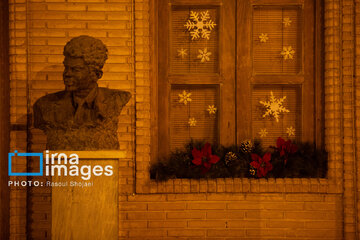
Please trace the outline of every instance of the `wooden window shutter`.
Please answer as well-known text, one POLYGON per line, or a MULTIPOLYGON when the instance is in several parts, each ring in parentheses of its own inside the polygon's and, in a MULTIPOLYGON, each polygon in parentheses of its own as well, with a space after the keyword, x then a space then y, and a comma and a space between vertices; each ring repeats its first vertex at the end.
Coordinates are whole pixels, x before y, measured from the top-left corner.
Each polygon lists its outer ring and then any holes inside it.
POLYGON ((202 1, 172 0, 158 0, 159 23, 158 40, 158 107, 158 156, 162 157, 168 154, 170 150, 183 147, 190 139, 199 139, 214 143, 230 144, 235 142, 235 104, 227 104, 235 102, 235 20, 235 0, 206 0, 202 1), (200 25, 190 16, 195 13, 201 18, 205 13, 215 25, 208 36, 203 37, 200 31, 200 37, 193 37, 192 30, 202 26, 203 22, 200 18, 200 25), (218 110, 214 114, 210 114, 208 109, 211 105, 218 110), (180 99, 183 94, 187 95, 190 100, 185 103, 180 99), (189 29, 186 25, 189 20, 195 27, 189 29), (208 58, 203 59, 199 56, 206 52, 208 58), (190 120, 195 120, 195 124, 190 124, 190 120))
POLYGON ((274 145, 277 137, 281 137, 305 141, 314 141, 315 129, 314 54, 314 1, 308 0, 282 1, 282 2, 271 0, 260 0, 256 1, 238 1, 238 27, 237 52, 238 56, 237 69, 237 139, 257 138, 261 140, 265 146, 274 145), (273 117, 262 117, 266 111, 260 101, 269 101, 272 93, 277 100, 286 97, 283 103, 284 107, 290 112, 280 114, 279 121, 275 121, 273 117), (294 128, 295 137, 288 134, 288 128, 294 128), (260 133, 266 131, 265 137, 260 133))

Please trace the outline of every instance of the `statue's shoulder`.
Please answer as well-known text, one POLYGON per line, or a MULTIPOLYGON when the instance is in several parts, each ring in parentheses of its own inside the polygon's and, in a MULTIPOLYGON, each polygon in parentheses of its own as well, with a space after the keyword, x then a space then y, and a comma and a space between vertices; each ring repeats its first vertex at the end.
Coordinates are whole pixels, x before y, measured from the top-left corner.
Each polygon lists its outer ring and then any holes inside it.
POLYGON ((66 99, 67 96, 66 91, 60 91, 58 92, 57 92, 45 95, 46 96, 43 96, 36 101, 34 105, 41 108, 41 107, 46 106, 48 107, 52 105, 57 104, 65 99, 66 99))
POLYGON ((99 87, 98 89, 99 93, 104 99, 106 101, 115 102, 118 104, 123 106, 124 105, 129 101, 131 97, 131 93, 127 91, 119 90, 115 89, 111 89, 99 87))

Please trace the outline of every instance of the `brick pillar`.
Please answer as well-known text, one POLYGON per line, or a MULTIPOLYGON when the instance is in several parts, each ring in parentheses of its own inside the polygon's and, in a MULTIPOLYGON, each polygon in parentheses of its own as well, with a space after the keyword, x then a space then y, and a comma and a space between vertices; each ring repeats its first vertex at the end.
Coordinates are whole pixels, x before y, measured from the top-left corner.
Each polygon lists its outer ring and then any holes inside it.
POLYGON ((0 1, 0 38, 0 144, 0 213, 0 239, 9 239, 9 189, 7 185, 8 178, 7 169, 8 169, 7 162, 7 154, 9 151, 9 141, 10 137, 9 132, 9 102, 10 98, 9 93, 9 57, 8 53, 9 49, 9 42, 8 27, 9 23, 8 18, 8 0, 0 1))
POLYGON ((354 0, 343 0, 341 3, 341 12, 342 10, 341 19, 341 38, 342 42, 341 63, 342 66, 341 71, 342 93, 341 91, 342 99, 343 137, 344 177, 344 193, 343 197, 344 219, 344 239, 357 239, 356 234, 356 202, 355 197, 356 185, 354 184, 356 179, 355 172, 355 146, 354 141, 355 137, 354 130, 354 104, 354 48, 355 44, 354 31, 354 0))
POLYGON ((354 99, 355 97, 355 134, 354 139, 356 147, 355 157, 356 159, 356 170, 355 168, 356 186, 355 199, 357 200, 356 207, 357 205, 356 211, 357 209, 356 218, 356 229, 357 237, 359 237, 360 227, 359 218, 360 220, 360 210, 358 206, 360 206, 360 164, 359 160, 360 148, 360 93, 360 36, 360 0, 355 0, 355 47, 354 51, 356 55, 355 56, 355 81, 354 79, 355 94, 354 99))

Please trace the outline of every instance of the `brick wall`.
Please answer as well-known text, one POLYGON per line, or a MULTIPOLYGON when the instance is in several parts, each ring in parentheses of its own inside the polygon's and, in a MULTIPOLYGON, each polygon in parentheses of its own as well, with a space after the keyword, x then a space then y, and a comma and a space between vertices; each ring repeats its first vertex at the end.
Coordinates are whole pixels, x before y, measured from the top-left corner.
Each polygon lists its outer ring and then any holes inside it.
MULTIPOLYGON (((109 57, 105 65, 103 78, 99 82, 99 86, 130 91, 133 95, 135 90, 134 73, 134 3, 129 0, 110 1, 92 0, 81 1, 63 0, 34 0, 28 1, 11 0, 10 5, 10 27, 11 99, 11 122, 13 131, 11 133, 11 150, 41 152, 46 148, 46 138, 43 133, 32 126, 32 106, 37 99, 46 94, 64 89, 62 78, 63 47, 71 38, 84 34, 99 38, 107 45, 109 52, 109 57)), ((51 235, 51 188, 21 188, 17 187, 12 189, 11 196, 11 239, 24 239, 28 236, 35 239, 49 239, 51 235)), ((133 97, 123 110, 120 119, 121 124, 118 130, 121 150, 126 152, 126 158, 119 161, 119 188, 126 193, 133 192, 133 165, 134 151, 135 97, 133 97)), ((37 168, 31 163, 18 163, 14 170, 23 171, 27 168, 37 168)), ((17 180, 25 180, 25 178, 17 178, 17 180)))
POLYGON ((151 239, 199 239, 236 239, 342 239, 342 196, 331 194, 327 195, 323 194, 241 194, 218 193, 208 194, 200 193, 198 194, 171 194, 137 195, 124 197, 120 207, 120 239, 140 239, 140 237, 151 237, 151 239))
MULTIPOLYGON (((162 27, 155 24, 155 11, 154 0, 10 0, 11 110, 11 150, 28 151, 43 151, 46 141, 41 131, 33 129, 31 121, 33 103, 43 95, 63 89, 62 76, 62 50, 65 43, 75 36, 86 34, 99 38, 109 47, 109 57, 104 69, 104 77, 99 81, 99 85, 133 92, 133 98, 122 112, 119 133, 121 150, 126 151, 126 158, 119 161, 119 239, 309 239, 355 239, 359 226, 357 220, 360 214, 357 210, 359 195, 358 157, 359 101, 360 92, 354 78, 358 79, 358 50, 358 44, 359 2, 352 0, 324 0, 324 12, 325 26, 324 35, 325 57, 324 81, 325 87, 325 142, 329 155, 329 170, 327 179, 280 179, 258 180, 236 179, 198 180, 172 180, 161 184, 149 180, 148 167, 150 162, 151 130, 155 125, 153 119, 156 106, 152 100, 152 86, 156 85, 156 31, 162 27)), ((11 192, 11 239, 24 239, 28 236, 37 239, 49 239, 51 234, 51 189, 37 189, 13 188, 11 192)), ((24 162, 15 167, 20 171, 33 165, 24 162)))

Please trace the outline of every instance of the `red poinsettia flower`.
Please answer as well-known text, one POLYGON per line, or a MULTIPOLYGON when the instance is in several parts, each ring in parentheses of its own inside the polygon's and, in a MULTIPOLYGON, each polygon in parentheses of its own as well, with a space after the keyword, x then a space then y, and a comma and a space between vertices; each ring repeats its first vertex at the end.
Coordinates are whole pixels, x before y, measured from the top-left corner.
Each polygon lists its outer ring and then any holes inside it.
POLYGON ((285 161, 284 159, 285 165, 287 162, 288 154, 292 154, 296 152, 297 152, 297 146, 291 142, 291 140, 286 141, 282 138, 280 136, 277 140, 277 148, 280 153, 280 157, 283 157, 284 155, 285 161))
POLYGON ((265 177, 269 171, 271 171, 273 168, 272 164, 270 163, 271 157, 271 153, 265 153, 263 157, 261 158, 259 155, 255 154, 251 154, 252 160, 253 160, 250 164, 253 168, 257 169, 257 173, 258 177, 265 177))
POLYGON ((206 173, 211 167, 211 165, 217 163, 220 159, 218 156, 214 155, 212 155, 211 145, 208 143, 207 142, 201 150, 199 150, 195 148, 192 150, 192 154, 193 158, 192 163, 198 166, 202 166, 203 168, 203 173, 206 173))

